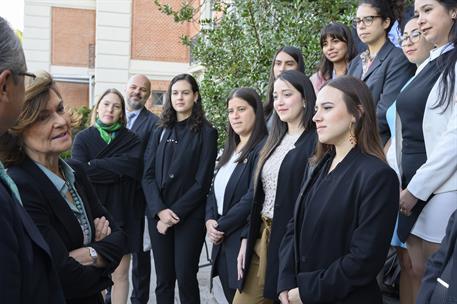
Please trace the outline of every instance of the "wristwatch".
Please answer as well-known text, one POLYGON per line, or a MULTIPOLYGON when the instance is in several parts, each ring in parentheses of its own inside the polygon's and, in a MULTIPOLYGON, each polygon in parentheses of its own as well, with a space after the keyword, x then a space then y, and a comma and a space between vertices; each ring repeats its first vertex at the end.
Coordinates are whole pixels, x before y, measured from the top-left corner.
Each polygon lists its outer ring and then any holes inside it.
POLYGON ((95 249, 91 247, 86 247, 89 249, 89 253, 92 260, 92 265, 95 265, 97 260, 98 255, 95 249))

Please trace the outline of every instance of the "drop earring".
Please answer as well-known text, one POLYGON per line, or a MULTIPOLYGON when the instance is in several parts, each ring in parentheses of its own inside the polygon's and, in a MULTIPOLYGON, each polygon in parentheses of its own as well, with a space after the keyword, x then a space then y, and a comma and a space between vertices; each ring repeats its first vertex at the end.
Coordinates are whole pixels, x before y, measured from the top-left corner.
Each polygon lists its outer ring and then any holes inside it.
POLYGON ((353 135, 352 125, 354 124, 351 122, 349 126, 349 140, 350 144, 355 146, 356 144, 357 146, 357 139, 355 135, 354 133, 353 135))

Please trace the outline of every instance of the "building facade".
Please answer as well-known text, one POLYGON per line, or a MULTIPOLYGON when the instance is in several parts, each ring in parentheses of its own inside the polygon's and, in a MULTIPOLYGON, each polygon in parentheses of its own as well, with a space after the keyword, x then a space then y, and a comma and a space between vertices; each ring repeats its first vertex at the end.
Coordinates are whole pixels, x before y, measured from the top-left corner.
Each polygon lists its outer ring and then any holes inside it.
MULTIPOLYGON (((155 112, 160 111, 166 89, 172 77, 178 74, 190 71, 190 53, 188 47, 181 44, 179 36, 186 35, 192 37, 199 32, 198 22, 177 24, 173 19, 159 11, 152 0, 25 0, 23 43, 29 71, 44 70, 49 71, 56 80, 67 105, 75 107, 84 105, 91 107, 99 95, 108 88, 115 88, 124 93, 126 83, 130 76, 139 73, 147 75, 151 82, 152 94, 147 106, 155 112)), ((175 7, 180 6, 181 0, 167 0, 163 2, 175 7)))

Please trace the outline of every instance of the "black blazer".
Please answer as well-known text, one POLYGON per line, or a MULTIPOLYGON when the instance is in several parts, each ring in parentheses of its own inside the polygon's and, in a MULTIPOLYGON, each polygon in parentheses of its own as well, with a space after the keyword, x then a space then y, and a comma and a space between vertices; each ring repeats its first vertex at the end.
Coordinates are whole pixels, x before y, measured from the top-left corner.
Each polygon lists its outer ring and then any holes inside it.
POLYGON ((224 192, 224 199, 223 214, 219 216, 218 212, 217 203, 213 185, 208 196, 206 208, 206 221, 213 219, 218 222, 218 230, 224 232, 224 238, 222 244, 212 246, 212 256, 211 260, 213 265, 211 272, 211 278, 218 275, 217 269, 213 266, 217 264, 217 260, 222 249, 225 254, 228 274, 229 276, 229 286, 233 289, 237 289, 237 258, 239 251, 242 230, 247 223, 247 218, 251 209, 252 201, 252 195, 247 194, 251 183, 251 178, 254 172, 259 152, 265 142, 263 140, 251 151, 245 161, 239 162, 231 175, 224 192))
POLYGON ((46 242, 28 214, 11 195, 7 186, 0 180, 0 287, 1 303, 8 303, 26 304, 31 303, 45 303, 58 304, 65 303, 62 289, 51 256, 50 250, 46 242))
POLYGON ((444 288, 437 280, 441 275, 444 269, 451 259, 453 261, 450 281, 446 280, 449 285, 449 289, 447 291, 446 303, 453 304, 457 303, 457 219, 456 221, 457 214, 456 210, 451 216, 449 220, 445 236, 438 251, 429 258, 417 300, 417 304, 430 304, 430 298, 435 290, 435 289, 442 289, 441 293, 444 288))
POLYGON ((298 196, 293 217, 287 228, 279 254, 281 258, 278 285, 278 293, 298 287, 302 303, 326 303, 351 304, 382 303, 382 297, 376 281, 376 276, 384 264, 395 223, 399 200, 399 181, 394 171, 384 162, 373 156, 362 153, 358 148, 353 148, 331 173, 326 174, 324 168, 329 166, 333 159, 333 153, 328 153, 316 168, 306 178, 298 196), (319 175, 326 177, 318 189, 311 187, 319 175), (320 197, 320 201, 305 199, 310 191, 320 197))
POLYGON ((163 172, 164 148, 168 137, 172 134, 172 129, 157 128, 152 135, 145 153, 145 167, 142 185, 147 204, 147 209, 151 217, 156 217, 158 212, 168 208, 174 211, 180 219, 182 224, 187 217, 197 218, 203 220, 205 216, 205 209, 207 194, 210 188, 217 150, 217 132, 206 120, 199 131, 183 138, 183 142, 178 147, 169 169, 169 173, 165 176, 163 172))
MULTIPOLYGON (((299 192, 302 179, 309 159, 313 154, 317 138, 315 130, 304 131, 295 144, 295 148, 289 151, 285 157, 280 167, 278 179, 271 233, 268 248, 268 255, 265 284, 264 287, 264 298, 277 299, 277 280, 279 260, 278 254, 280 243, 285 232, 287 225, 293 214, 294 205, 299 192)), ((257 176, 258 182, 256 188, 251 187, 250 192, 253 197, 253 203, 251 212, 249 216, 249 223, 247 229, 247 235, 242 235, 247 238, 247 244, 245 262, 246 269, 242 280, 240 280, 238 287, 242 290, 249 268, 254 250, 254 247, 259 235, 262 221, 261 216, 265 196, 260 176, 257 176)))
POLYGON ((404 85, 414 74, 416 66, 410 63, 405 56, 400 48, 396 48, 388 39, 385 43, 370 66, 366 74, 362 78, 362 61, 360 56, 356 56, 351 62, 348 69, 348 74, 360 79, 366 83, 372 93, 375 104, 379 130, 383 144, 385 144, 390 137, 390 133, 386 118, 386 111, 396 99, 401 89, 404 85))
POLYGON ((108 213, 101 205, 90 183, 84 173, 80 164, 73 162, 73 168, 75 172, 75 182, 78 193, 83 201, 92 228, 94 232, 93 219, 104 216, 109 220, 112 233, 101 241, 94 242, 95 233, 93 233, 91 246, 104 258, 108 265, 106 268, 97 268, 90 266, 83 266, 69 256, 69 251, 83 247, 83 237, 79 223, 62 196, 49 179, 31 159, 26 158, 22 164, 10 167, 8 171, 20 190, 25 208, 35 222, 49 246, 59 274, 67 303, 100 303, 100 292, 113 284, 110 275, 118 265, 122 257, 122 253, 125 252, 126 240, 125 234, 115 225, 114 221, 108 213))

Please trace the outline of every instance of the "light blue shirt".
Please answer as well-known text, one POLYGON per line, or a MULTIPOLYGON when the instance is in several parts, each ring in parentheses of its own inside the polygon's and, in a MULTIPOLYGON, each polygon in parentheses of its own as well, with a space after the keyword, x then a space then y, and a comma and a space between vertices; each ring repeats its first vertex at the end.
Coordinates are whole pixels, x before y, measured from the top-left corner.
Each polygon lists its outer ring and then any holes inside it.
POLYGON ((63 179, 47 168, 39 163, 35 162, 45 175, 46 175, 62 196, 80 224, 84 237, 84 244, 87 245, 91 241, 92 232, 88 217, 85 209, 84 204, 81 198, 77 192, 75 185, 75 181, 74 170, 64 161, 60 159, 59 161, 59 165, 64 175, 72 189, 69 189, 66 183, 63 179), (69 191, 72 196, 74 201, 72 202, 67 198, 67 194, 69 191))
POLYGON ((127 128, 130 129, 131 129, 133 125, 138 117, 143 108, 141 108, 141 109, 129 112, 129 111, 126 112, 127 122, 127 128), (132 116, 130 115, 135 114, 132 116))

